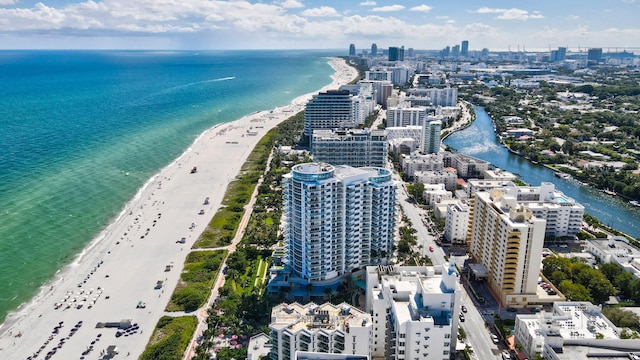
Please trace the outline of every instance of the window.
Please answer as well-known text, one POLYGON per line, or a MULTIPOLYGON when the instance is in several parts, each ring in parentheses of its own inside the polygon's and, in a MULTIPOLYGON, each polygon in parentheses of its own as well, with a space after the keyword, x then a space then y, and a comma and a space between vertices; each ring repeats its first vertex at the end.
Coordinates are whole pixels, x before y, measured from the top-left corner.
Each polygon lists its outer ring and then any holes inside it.
POLYGON ((449 339, 451 336, 451 334, 450 333, 446 333, 445 335, 445 339, 449 339))

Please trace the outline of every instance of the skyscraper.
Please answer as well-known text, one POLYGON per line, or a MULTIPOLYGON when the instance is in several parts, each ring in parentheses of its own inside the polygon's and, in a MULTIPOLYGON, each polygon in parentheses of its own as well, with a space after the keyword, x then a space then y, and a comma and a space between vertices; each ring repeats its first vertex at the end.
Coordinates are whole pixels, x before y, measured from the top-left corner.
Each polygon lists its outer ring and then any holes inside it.
POLYGON ((287 254, 287 266, 293 274, 312 283, 319 281, 339 278, 355 269, 370 265, 386 264, 392 253, 395 223, 395 186, 389 170, 381 168, 355 168, 348 166, 334 166, 324 163, 307 163, 294 166, 291 173, 284 175, 283 216, 284 236, 287 254))
POLYGON ((475 194, 471 223, 471 234, 470 251, 476 262, 482 265, 483 271, 474 272, 474 276, 487 278, 489 285, 500 298, 501 302, 507 306, 520 307, 537 300, 536 291, 541 262, 546 223, 544 219, 535 217, 530 209, 517 202, 516 197, 506 196, 502 190, 496 189, 487 192, 479 192, 475 194))
POLYGON ((422 137, 423 137, 421 150, 425 153, 430 154, 437 154, 440 148, 441 142, 440 135, 441 137, 441 126, 442 124, 440 120, 434 120, 430 121, 424 121, 423 132, 422 137))
POLYGON ((558 50, 558 61, 563 61, 566 59, 566 55, 567 49, 566 47, 559 47, 558 50))
POLYGON ((556 50, 552 50, 550 53, 550 60, 551 62, 560 61, 564 61, 566 57, 566 47, 560 47, 556 50))
POLYGON ((356 56, 356 49, 354 44, 350 44, 349 51, 349 56, 353 57, 356 56))
POLYGON ((388 60, 391 61, 399 61, 399 55, 400 49, 397 47, 389 47, 388 52, 388 60))
POLYGON ((376 43, 372 43, 371 48, 371 57, 376 57, 377 55, 377 51, 378 49, 376 43))
POLYGON ((591 63, 597 63, 600 59, 602 55, 602 48, 590 48, 589 50, 588 48, 587 60, 591 63))
POLYGON ((451 51, 451 56, 455 57, 459 57, 460 55, 460 45, 454 45, 451 51))
POLYGON ((466 57, 468 56, 468 47, 469 43, 467 40, 463 40, 461 44, 461 56, 466 57))
POLYGON ((313 96, 307 104, 305 108, 304 121, 304 135, 311 138, 314 129, 329 129, 350 127, 354 127, 353 108, 353 103, 352 96, 348 90, 330 90, 313 96))

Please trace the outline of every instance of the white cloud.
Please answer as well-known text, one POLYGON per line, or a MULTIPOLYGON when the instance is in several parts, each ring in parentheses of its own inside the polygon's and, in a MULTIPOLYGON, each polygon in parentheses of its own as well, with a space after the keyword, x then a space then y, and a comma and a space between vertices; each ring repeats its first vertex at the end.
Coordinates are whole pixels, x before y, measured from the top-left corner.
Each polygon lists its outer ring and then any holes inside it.
POLYGON ((410 8, 411 11, 415 11, 428 12, 433 9, 432 8, 432 7, 425 4, 424 4, 410 8))
POLYGON ((305 6, 300 1, 296 0, 286 0, 276 3, 278 5, 284 8, 301 8, 305 6))
POLYGON ((405 8, 403 5, 399 5, 397 4, 395 5, 384 6, 380 7, 374 8, 370 11, 377 12, 390 12, 403 10, 405 8))
POLYGON ((482 7, 475 11, 477 13, 501 13, 505 11, 506 11, 506 9, 490 8, 486 7, 482 7))
POLYGON ((492 26, 481 23, 473 23, 467 25, 463 27, 462 32, 475 37, 480 37, 491 36, 497 34, 498 30, 492 26))
POLYGON ((3 5, 13 5, 18 3, 18 0, 0 0, 0 6, 3 5))
POLYGON ((363 1, 365 2, 360 2, 360 4, 358 5, 365 6, 375 6, 377 3, 374 1, 363 1))
MULTIPOLYGON (((55 39, 74 37, 74 44, 92 44, 91 38, 116 39, 105 46, 126 48, 146 47, 145 38, 152 44, 162 44, 167 47, 212 48, 337 48, 349 43, 375 42, 382 46, 405 45, 421 48, 440 48, 447 44, 459 43, 462 38, 470 40, 475 48, 505 48, 509 44, 527 44, 527 49, 571 44, 609 44, 620 47, 631 43, 640 37, 638 26, 626 26, 622 24, 602 25, 593 29, 571 26, 578 23, 567 21, 555 24, 553 28, 545 28, 544 24, 523 30, 516 26, 498 28, 480 22, 469 24, 458 19, 458 23, 450 16, 434 16, 430 21, 412 22, 394 17, 395 13, 384 11, 398 11, 410 9, 401 5, 374 7, 367 9, 377 11, 364 16, 327 6, 296 10, 284 6, 301 5, 304 1, 269 0, 263 3, 246 0, 69 0, 77 2, 65 5, 20 4, 10 8, 0 6, 0 36, 10 44, 49 46, 43 39, 53 39, 50 43, 65 44, 55 39), (330 33, 326 29, 341 29, 330 33)), ((530 10, 493 8, 484 7, 472 11, 493 18, 526 20, 540 18, 543 14, 530 10)), ((351 10, 363 9, 351 5, 351 10)))
POLYGON ((538 11, 534 11, 530 13, 526 10, 515 8, 507 9, 495 8, 481 7, 475 11, 475 13, 484 14, 492 13, 499 14, 495 19, 510 20, 517 20, 540 19, 545 17, 538 11))
POLYGON ((334 8, 325 6, 318 7, 320 8, 307 9, 301 12, 301 15, 309 17, 330 17, 341 16, 334 8))
POLYGON ((568 18, 571 20, 576 20, 580 18, 580 17, 576 15, 571 14, 567 16, 569 17, 568 18))

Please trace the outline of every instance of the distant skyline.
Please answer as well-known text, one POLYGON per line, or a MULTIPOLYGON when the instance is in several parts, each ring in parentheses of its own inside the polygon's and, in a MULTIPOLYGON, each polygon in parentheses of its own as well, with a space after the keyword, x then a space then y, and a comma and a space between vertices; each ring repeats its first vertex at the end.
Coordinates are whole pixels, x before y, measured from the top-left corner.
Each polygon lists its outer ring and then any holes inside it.
POLYGON ((568 46, 570 51, 592 47, 636 50, 640 50, 640 0, 519 2, 502 0, 466 1, 405 1, 285 0, 263 1, 155 0, 41 0, 0 0, 0 49, 306 49, 343 49, 346 55, 350 44, 354 43, 358 52, 376 43, 380 51, 391 46, 436 50, 468 40, 470 51, 488 48, 493 51, 522 48, 532 51, 568 46))

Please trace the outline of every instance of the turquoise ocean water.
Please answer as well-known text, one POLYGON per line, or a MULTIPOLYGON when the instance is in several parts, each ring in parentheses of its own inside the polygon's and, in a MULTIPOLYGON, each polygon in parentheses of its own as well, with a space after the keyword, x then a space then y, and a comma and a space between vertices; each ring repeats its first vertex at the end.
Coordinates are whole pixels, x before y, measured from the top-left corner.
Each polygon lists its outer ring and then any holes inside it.
POLYGON ((232 121, 253 112, 287 104, 297 96, 316 91, 331 82, 330 76, 333 72, 322 52, 304 51, 160 52, 118 51, 0 51, 0 323, 7 314, 29 299, 113 220, 141 186, 160 169, 184 152, 200 133, 218 123, 232 121))

